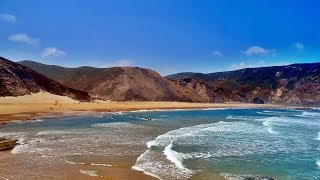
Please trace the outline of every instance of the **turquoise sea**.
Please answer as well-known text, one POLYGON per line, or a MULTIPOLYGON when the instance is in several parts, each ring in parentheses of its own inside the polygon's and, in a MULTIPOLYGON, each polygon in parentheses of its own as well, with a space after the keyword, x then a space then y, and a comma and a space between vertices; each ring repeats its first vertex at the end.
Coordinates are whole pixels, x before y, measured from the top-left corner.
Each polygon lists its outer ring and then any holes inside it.
POLYGON ((159 179, 214 179, 220 177, 228 179, 244 179, 250 177, 265 177, 277 179, 320 179, 320 112, 318 108, 305 110, 285 109, 215 109, 193 110, 155 111, 144 111, 113 113, 56 118, 40 119, 28 122, 15 122, 0 126, 0 135, 19 139, 20 145, 14 148, 10 155, 0 158, 0 177, 14 179, 21 179, 25 177, 62 178, 71 171, 82 173, 91 176, 100 176, 103 168, 109 166, 118 166, 127 164, 135 170, 141 171, 159 179), (13 165, 15 170, 8 168, 13 165))

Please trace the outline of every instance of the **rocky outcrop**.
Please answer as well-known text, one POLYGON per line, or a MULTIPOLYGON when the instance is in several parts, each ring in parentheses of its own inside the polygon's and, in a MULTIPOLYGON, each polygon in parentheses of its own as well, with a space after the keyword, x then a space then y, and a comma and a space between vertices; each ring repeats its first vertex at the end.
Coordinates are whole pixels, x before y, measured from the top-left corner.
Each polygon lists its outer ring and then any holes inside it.
POLYGON ((236 96, 231 97, 231 101, 262 103, 297 104, 296 105, 320 105, 320 63, 311 63, 309 64, 294 64, 286 66, 263 67, 259 68, 250 68, 233 71, 206 74, 196 73, 181 73, 168 76, 166 77, 170 79, 179 81, 185 79, 191 79, 201 81, 206 85, 215 89, 220 88, 236 96))
POLYGON ((90 97, 87 93, 80 90, 70 88, 63 85, 55 81, 50 79, 43 75, 38 73, 35 71, 27 67, 17 63, 8 60, 0 56, 0 96, 20 96, 38 92, 43 91, 58 95, 71 97, 70 98, 82 101, 89 101, 90 97))
POLYGON ((187 78, 188 79, 182 79, 177 81, 177 83, 195 92, 204 99, 205 102, 215 102, 219 103, 228 102, 232 102, 236 101, 237 102, 241 101, 241 97, 239 95, 235 94, 232 92, 227 90, 220 87, 212 87, 206 84, 199 80, 187 78))
POLYGON ((19 144, 17 142, 18 140, 9 139, 5 138, 0 138, 0 151, 12 149, 17 145, 19 144))

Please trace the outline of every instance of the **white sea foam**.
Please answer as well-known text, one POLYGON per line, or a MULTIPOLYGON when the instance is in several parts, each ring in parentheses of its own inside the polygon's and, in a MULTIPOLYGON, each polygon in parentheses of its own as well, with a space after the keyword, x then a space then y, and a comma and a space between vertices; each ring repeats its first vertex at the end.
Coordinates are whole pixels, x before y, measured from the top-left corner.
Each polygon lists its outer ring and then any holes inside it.
POLYGON ((36 120, 25 121, 28 122, 43 122, 43 119, 34 119, 36 120))
POLYGON ((100 128, 132 128, 141 127, 141 126, 125 122, 115 122, 113 123, 100 123, 92 124, 91 127, 100 128))
POLYGON ((112 167, 112 165, 110 164, 100 164, 96 163, 92 163, 89 165, 95 166, 99 166, 108 167, 112 167))
POLYGON ((30 123, 41 122, 44 120, 42 119, 34 119, 32 120, 14 120, 10 122, 12 123, 16 123, 20 124, 25 123, 30 123))
POLYGON ((320 116, 320 113, 318 112, 310 112, 304 111, 302 114, 302 116, 312 116, 310 117, 320 116))
MULTIPOLYGON (((204 110, 227 110, 229 108, 204 108, 206 109, 201 109, 204 110)), ((231 109, 230 107, 229 109, 231 109)))
POLYGON ((149 149, 153 147, 151 146, 156 146, 159 144, 155 142, 157 141, 154 140, 152 141, 147 142, 147 146, 149 149))
POLYGON ((61 134, 72 134, 72 132, 70 131, 56 130, 46 130, 44 131, 39 132, 35 135, 47 135, 56 134, 54 135, 61 134))
POLYGON ((319 169, 320 167, 320 160, 317 160, 316 163, 318 167, 319 169))
MULTIPOLYGON (((307 126, 319 126, 320 128, 320 122, 314 119, 306 118, 308 116, 295 115, 296 117, 279 116, 275 116, 261 119, 259 119, 263 121, 266 120, 271 120, 272 124, 272 125, 279 126, 290 126, 297 125, 302 126, 300 125, 307 126), (300 118, 303 117, 305 118, 300 118)), ((319 117, 314 117, 317 118, 319 117)), ((258 118, 257 120, 259 120, 258 118)))
POLYGON ((235 118, 231 116, 227 116, 226 119, 233 119, 235 118))
POLYGON ((221 173, 221 176, 225 177, 227 180, 240 180, 245 179, 243 177, 231 174, 227 173, 221 173))
POLYGON ((274 131, 273 131, 272 127, 270 127, 266 130, 270 133, 273 134, 278 134, 274 131))
POLYGON ((320 111, 320 107, 311 107, 311 109, 315 110, 320 111))
POLYGON ((262 112, 273 113, 275 111, 265 110, 262 112))
POLYGON ((28 151, 29 145, 27 144, 21 144, 16 146, 15 146, 11 152, 12 154, 16 154, 23 153, 28 151))
POLYGON ((108 116, 105 115, 101 116, 102 118, 107 119, 113 119, 113 117, 112 116, 108 116))
POLYGON ((133 111, 128 111, 131 112, 148 112, 150 110, 135 110, 133 111))
MULTIPOLYGON (((186 127, 171 131, 159 136, 155 139, 147 143, 148 150, 146 151, 138 157, 136 163, 132 168, 136 170, 143 171, 143 172, 159 179, 186 179, 192 175, 193 171, 184 167, 183 163, 183 159, 178 152, 172 150, 173 145, 172 142, 177 138, 192 136, 195 133, 207 127, 207 124, 198 125, 190 127, 186 127), (162 155, 155 151, 151 148, 155 146, 164 148, 162 155), (168 164, 167 160, 173 164, 168 164), (161 158, 164 155, 162 159, 161 158)), ((220 124, 218 123, 212 123, 215 124, 220 124)), ((223 121, 219 123, 224 123, 223 121)))
MULTIPOLYGON (((254 175, 236 175, 228 173, 221 173, 221 176, 225 177, 227 180, 242 180, 247 178, 245 177, 254 177, 254 175)), ((263 180, 268 180, 268 178, 257 178, 263 180)), ((255 177, 254 179, 256 179, 255 177)))
POLYGON ((154 177, 158 179, 162 179, 157 174, 153 173, 152 172, 156 171, 156 167, 153 169, 149 170, 148 168, 152 168, 153 167, 153 163, 152 162, 148 162, 146 158, 145 158, 150 151, 149 149, 146 151, 138 157, 134 166, 132 166, 132 169, 138 171, 144 172, 147 175, 154 177))
POLYGON ((82 170, 80 169, 79 171, 84 174, 95 177, 97 176, 99 175, 97 175, 95 170, 82 170))
POLYGON ((167 146, 166 146, 164 151, 163 151, 167 158, 169 160, 173 163, 178 167, 183 170, 185 170, 186 169, 184 165, 183 164, 183 159, 184 158, 180 157, 179 153, 173 150, 172 149, 174 145, 173 146, 173 142, 172 142, 167 146))
POLYGON ((241 133, 254 133, 262 131, 255 126, 256 125, 246 123, 244 122, 227 122, 221 121, 217 123, 211 124, 208 126, 204 127, 198 131, 199 133, 206 132, 223 132, 228 133, 226 132, 241 133), (246 127, 244 128, 239 128, 241 127, 246 127))
POLYGON ((259 114, 266 115, 281 116, 286 115, 290 115, 293 113, 291 112, 277 111, 273 111, 265 110, 261 112, 256 112, 259 114))
POLYGON ((273 127, 273 121, 277 119, 277 117, 270 117, 268 118, 260 119, 265 121, 263 123, 262 122, 263 126, 267 127, 267 131, 271 134, 278 134, 278 133, 274 131, 272 125, 273 127))
POLYGON ((13 120, 9 122, 13 123, 22 123, 24 121, 20 120, 13 120))
POLYGON ((168 111, 166 112, 175 111, 191 111, 196 109, 151 109, 149 110, 145 110, 131 111, 129 112, 159 112, 168 111))
POLYGON ((287 108, 287 110, 299 112, 303 111, 303 110, 291 108, 287 108))
MULTIPOLYGON (((232 148, 224 147, 213 154, 209 152, 197 152, 189 154, 181 153, 174 151, 174 142, 190 143, 194 145, 196 144, 209 143, 196 137, 205 137, 204 134, 221 133, 242 133, 246 134, 255 133, 261 133, 261 128, 259 129, 257 125, 241 122, 226 122, 222 121, 216 123, 196 125, 197 126, 186 127, 170 131, 164 134, 160 135, 152 141, 147 142, 148 150, 139 156, 133 169, 139 170, 158 178, 169 179, 186 179, 191 176, 194 172, 184 166, 183 161, 184 159, 195 158, 208 158, 214 156, 219 157, 233 155, 239 155, 240 151, 243 154, 253 154, 256 147, 249 143, 246 143, 245 146, 236 148, 231 145, 232 148), (163 154, 159 154, 159 149, 163 148, 163 154), (225 150, 230 148, 230 152, 225 150), (158 147, 154 149, 151 147, 158 147)), ((230 143, 227 143, 226 146, 230 143)))
POLYGON ((204 159, 209 158, 214 156, 212 153, 208 152, 204 153, 206 152, 197 152, 193 153, 179 153, 180 157, 182 157, 184 159, 190 159, 199 158, 204 159))
POLYGON ((227 116, 226 119, 237 120, 252 120, 256 117, 244 116, 227 116))
POLYGON ((318 132, 318 136, 317 136, 316 140, 320 140, 320 132, 318 132))
POLYGON ((23 137, 28 134, 26 133, 28 132, 0 132, 0 137, 2 137, 15 138, 15 139, 23 137))
MULTIPOLYGON (((138 119, 146 121, 151 121, 147 118, 148 119, 145 118, 138 118, 138 119)), ((152 120, 154 120, 153 118, 152 120)))
POLYGON ((79 163, 69 161, 65 159, 65 162, 69 164, 73 164, 74 165, 79 163))

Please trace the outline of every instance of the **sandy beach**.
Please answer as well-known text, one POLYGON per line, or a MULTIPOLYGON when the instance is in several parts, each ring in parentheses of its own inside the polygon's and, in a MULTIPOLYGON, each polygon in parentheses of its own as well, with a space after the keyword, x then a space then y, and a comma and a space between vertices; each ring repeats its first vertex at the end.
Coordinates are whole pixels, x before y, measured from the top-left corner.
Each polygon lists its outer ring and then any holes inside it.
POLYGON ((111 112, 124 111, 147 110, 181 109, 194 109, 217 108, 284 108, 287 106, 268 104, 229 103, 198 103, 176 102, 147 102, 125 101, 121 102, 96 100, 92 102, 79 102, 66 97, 41 92, 36 94, 16 97, 0 97, 0 122, 5 122, 13 120, 30 120, 38 118, 74 115, 80 115, 95 112, 111 112))

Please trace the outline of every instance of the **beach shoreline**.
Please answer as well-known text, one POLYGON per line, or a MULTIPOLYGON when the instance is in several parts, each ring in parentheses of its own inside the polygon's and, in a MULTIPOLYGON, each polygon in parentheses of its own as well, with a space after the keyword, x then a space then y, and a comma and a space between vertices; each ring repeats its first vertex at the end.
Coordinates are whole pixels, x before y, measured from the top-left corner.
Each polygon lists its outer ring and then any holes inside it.
POLYGON ((0 124, 7 123, 13 121, 20 121, 33 120, 41 118, 48 118, 68 116, 75 116, 92 114, 96 113, 113 112, 147 111, 181 110, 213 109, 224 108, 268 108, 273 109, 282 108, 287 108, 300 109, 308 107, 294 106, 283 105, 273 104, 261 104, 239 103, 200 103, 178 102, 138 102, 132 101, 116 102, 112 101, 108 102, 100 102, 102 101, 91 103, 93 102, 71 103, 42 103, 38 102, 34 103, 18 103, 12 102, 8 103, 4 103, 0 101, 0 124))

